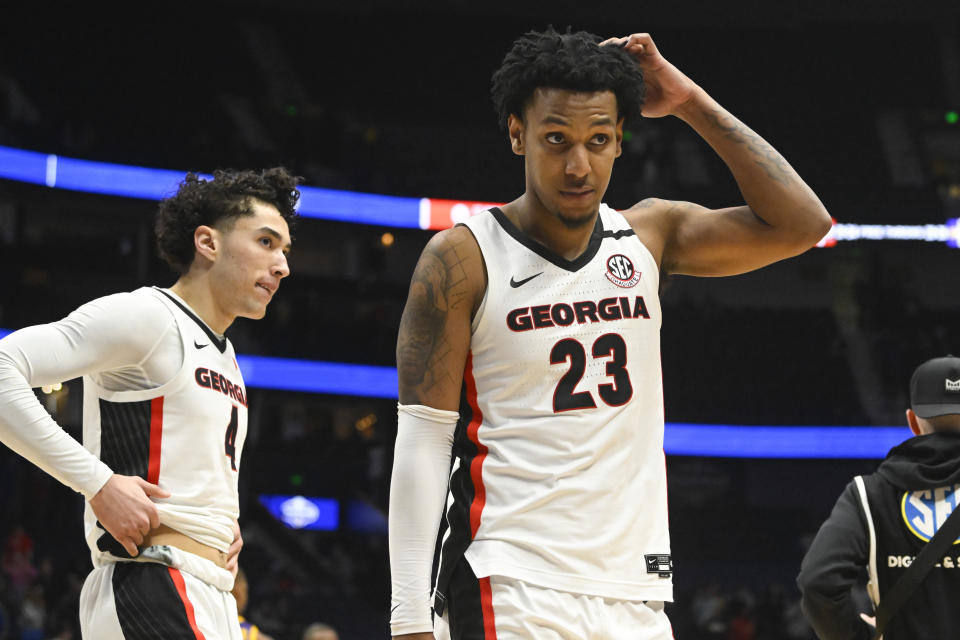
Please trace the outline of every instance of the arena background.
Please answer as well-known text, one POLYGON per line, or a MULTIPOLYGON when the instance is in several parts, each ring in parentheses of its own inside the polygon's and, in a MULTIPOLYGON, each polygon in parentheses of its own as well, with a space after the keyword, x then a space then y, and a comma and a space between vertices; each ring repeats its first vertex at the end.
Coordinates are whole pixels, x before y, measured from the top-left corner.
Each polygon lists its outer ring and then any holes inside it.
MULTIPOLYGON (((953 2, 673 3, 377 2, 173 2, 148 8, 4 7, 0 16, 0 146, 80 159, 178 171, 286 165, 316 187, 408 197, 505 202, 523 190, 522 162, 511 154, 488 99, 489 77, 513 39, 530 28, 571 26, 609 36, 650 30, 664 55, 778 148, 814 189, 849 235, 910 235, 889 225, 941 225, 960 216, 960 8, 953 2)), ((908 375, 921 360, 960 350, 955 292, 960 252, 941 241, 845 239, 757 273, 720 280, 672 279, 664 291, 663 368, 668 422, 752 426, 889 426, 902 424, 908 375)), ((276 384, 250 388, 251 423, 242 476, 243 565, 251 579, 250 618, 279 640, 294 639, 313 620, 331 623, 345 639, 387 638, 389 579, 384 528, 395 424, 394 398, 291 391, 283 374, 276 384), (328 529, 292 529, 270 513, 264 495, 316 497, 328 529)), ((824 435, 821 458, 667 456, 677 603, 668 608, 678 638, 812 638, 800 615, 793 580, 805 547, 851 475, 873 469, 877 457, 829 458, 833 436, 824 435)), ((238 321, 228 334, 241 354, 393 367, 397 326, 414 264, 431 231, 307 218, 297 228, 290 276, 261 322, 238 321)), ((102 195, 0 178, 0 330, 56 320, 91 298, 148 284, 170 285, 175 277, 157 258, 151 236, 152 200, 102 195)), ((0 452, 0 638, 77 638, 77 594, 90 562, 81 534, 82 499, 3 448, 0 452)), ((631 130, 606 200, 621 209, 647 196, 686 199, 717 207, 741 202, 733 180, 708 148, 678 120, 647 120, 631 130)), ((80 434, 80 382, 39 396, 68 432, 80 434)))

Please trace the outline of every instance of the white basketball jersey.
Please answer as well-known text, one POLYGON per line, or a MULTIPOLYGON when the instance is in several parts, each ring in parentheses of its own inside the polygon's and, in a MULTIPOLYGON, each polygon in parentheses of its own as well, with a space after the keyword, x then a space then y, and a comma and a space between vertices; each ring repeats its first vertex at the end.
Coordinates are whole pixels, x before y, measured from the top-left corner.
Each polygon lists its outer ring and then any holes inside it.
MULTIPOLYGON (((183 352, 182 365, 177 375, 161 386, 150 390, 110 391, 98 385, 89 375, 83 378, 84 400, 83 445, 118 474, 141 477, 169 491, 172 497, 157 500, 161 523, 211 547, 227 551, 233 539, 233 521, 239 517, 238 478, 242 448, 247 429, 247 395, 231 343, 218 337, 182 302, 163 290, 143 287, 131 295, 158 298, 170 310, 179 329, 183 352)), ((99 526, 88 503, 85 512, 85 535, 96 567, 117 557, 128 557, 120 545, 99 526)))
POLYGON ((661 321, 657 263, 621 214, 602 204, 587 251, 570 262, 522 234, 498 208, 476 215, 465 223, 477 240, 486 264, 488 289, 475 319, 464 379, 464 394, 456 441, 438 590, 442 596, 453 565, 463 553, 478 577, 501 575, 560 590, 626 600, 673 600, 663 436, 664 423, 659 337, 661 321))

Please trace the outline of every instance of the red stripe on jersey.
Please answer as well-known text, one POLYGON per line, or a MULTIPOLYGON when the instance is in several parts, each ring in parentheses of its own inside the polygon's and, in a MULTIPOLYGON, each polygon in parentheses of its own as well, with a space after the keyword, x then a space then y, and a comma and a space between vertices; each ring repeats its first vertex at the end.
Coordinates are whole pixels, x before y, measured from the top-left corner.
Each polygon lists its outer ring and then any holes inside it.
POLYGON ((147 481, 154 484, 158 484, 160 471, 161 453, 163 418, 163 406, 164 396, 151 400, 150 440, 149 449, 149 457, 147 477, 147 481))
MULTIPOLYGON (((667 472, 665 454, 666 454, 665 449, 663 449, 664 455, 664 486, 666 490, 668 487, 668 479, 669 477, 667 472)), ((662 364, 662 354, 657 362, 659 362, 660 378, 663 381, 662 364)), ((665 408, 663 398, 661 393, 661 415, 665 415, 665 408)), ((666 518, 669 531, 669 505, 666 511, 666 518)), ((668 491, 666 495, 670 495, 668 491)))
POLYGON ((187 596, 185 583, 180 571, 168 566, 168 570, 180 597, 184 605, 188 621, 196 640, 205 640, 205 637, 196 624, 194 609, 192 604, 187 596))
POLYGON ((492 591, 489 577, 479 579, 479 585, 481 597, 481 607, 483 619, 484 635, 484 640, 496 640, 497 636, 496 634, 495 621, 492 599, 492 591))
POLYGON ((485 489, 482 478, 482 464, 488 452, 488 448, 479 442, 478 431, 483 418, 477 402, 476 384, 472 372, 472 352, 468 352, 464 373, 467 401, 472 413, 472 419, 467 428, 467 438, 477 447, 477 454, 470 463, 470 474, 474 490, 474 498, 470 508, 471 539, 474 538, 480 525, 482 511, 485 505, 485 489))

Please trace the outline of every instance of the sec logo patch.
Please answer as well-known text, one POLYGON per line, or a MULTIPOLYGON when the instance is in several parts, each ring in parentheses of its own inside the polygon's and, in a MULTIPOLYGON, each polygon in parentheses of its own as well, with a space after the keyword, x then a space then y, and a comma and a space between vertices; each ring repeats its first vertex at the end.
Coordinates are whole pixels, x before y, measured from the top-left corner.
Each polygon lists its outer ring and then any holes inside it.
MULTIPOLYGON (((929 541, 957 506, 960 499, 960 483, 955 485, 924 490, 905 492, 901 501, 901 515, 906 526, 915 536, 924 541, 929 541)), ((959 537, 953 544, 960 543, 959 537)))
POLYGON ((639 281, 641 274, 635 270, 631 260, 623 254, 614 254, 608 258, 606 265, 607 269, 605 274, 608 280, 620 287, 625 288, 629 288, 635 286, 639 281))

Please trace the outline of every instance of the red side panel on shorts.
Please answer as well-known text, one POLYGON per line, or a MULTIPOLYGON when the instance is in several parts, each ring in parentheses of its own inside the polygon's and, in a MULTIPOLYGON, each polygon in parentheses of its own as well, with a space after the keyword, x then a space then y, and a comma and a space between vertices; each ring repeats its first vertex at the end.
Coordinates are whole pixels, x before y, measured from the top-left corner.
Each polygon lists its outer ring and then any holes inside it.
POLYGON ((157 484, 159 480, 161 455, 162 434, 163 422, 163 405, 164 397, 161 396, 151 401, 149 456, 147 479, 150 483, 157 484))
POLYGON ((474 498, 470 507, 471 540, 475 537, 481 521, 482 511, 485 505, 485 490, 482 478, 482 464, 488 452, 488 448, 479 441, 478 432, 483 416, 477 402, 477 395, 475 379, 472 374, 472 352, 468 352, 464 374, 467 401, 472 411, 472 419, 467 428, 467 438, 477 447, 477 454, 470 463, 470 475, 474 489, 474 498))
POLYGON ((484 640, 496 640, 497 636, 496 634, 495 621, 492 599, 492 591, 489 576, 478 580, 480 589, 484 631, 484 640))
POLYGON ((197 640, 205 640, 205 637, 196 624, 194 608, 187 596, 185 583, 180 571, 168 566, 168 570, 184 606, 191 629, 197 640))

